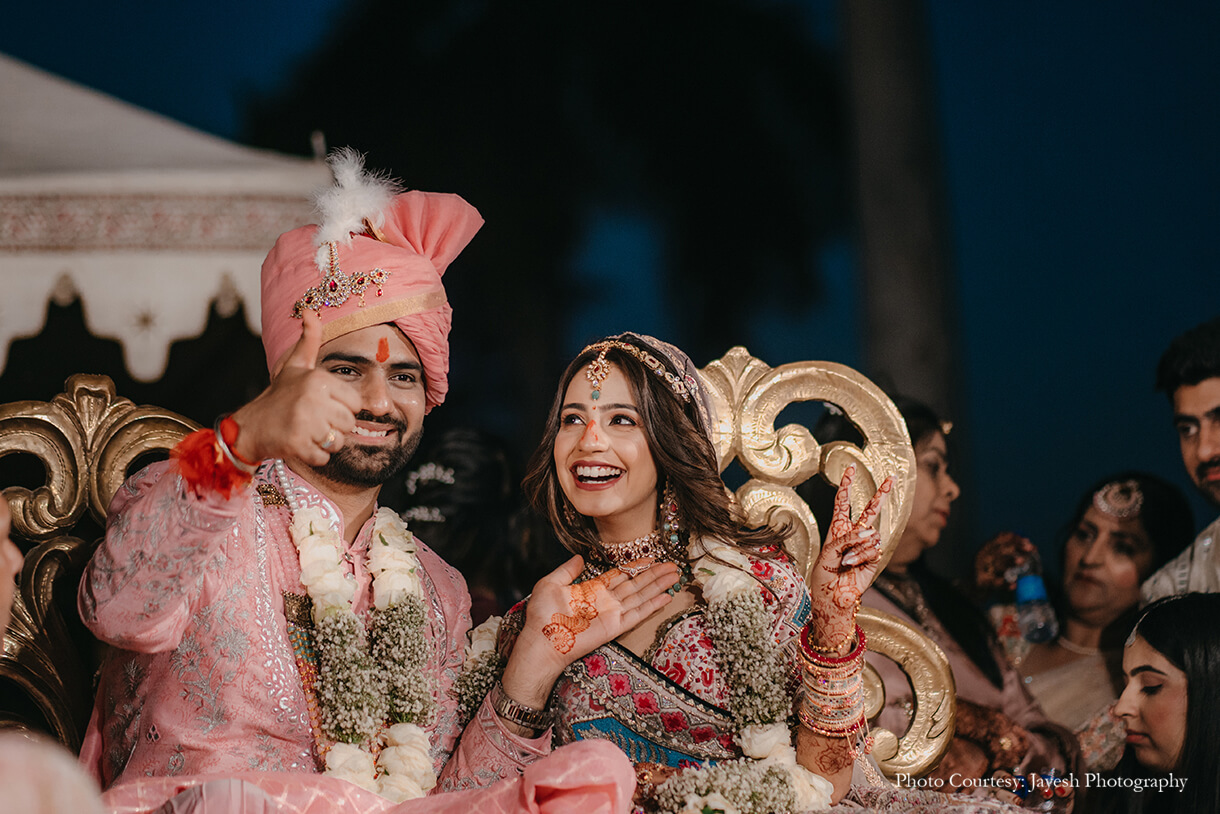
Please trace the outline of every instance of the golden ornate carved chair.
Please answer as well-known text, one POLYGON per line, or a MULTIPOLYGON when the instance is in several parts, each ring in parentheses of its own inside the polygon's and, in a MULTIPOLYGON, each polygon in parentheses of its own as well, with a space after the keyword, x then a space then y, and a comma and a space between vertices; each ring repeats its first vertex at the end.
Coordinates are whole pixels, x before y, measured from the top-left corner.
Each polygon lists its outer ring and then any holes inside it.
POLYGON ((104 523, 109 502, 128 474, 165 453, 197 426, 189 420, 160 408, 137 405, 116 396, 113 382, 105 376, 81 375, 70 377, 63 393, 47 402, 25 401, 0 405, 0 458, 23 453, 36 459, 45 473, 45 484, 36 487, 10 486, 2 490, 13 515, 13 538, 25 555, 11 622, 0 655, 0 725, 44 731, 77 751, 92 707, 92 680, 98 659, 95 644, 78 619, 75 601, 77 583, 104 523))
MULTIPOLYGON (((894 475, 894 488, 879 516, 883 566, 890 559, 909 515, 915 476, 914 455, 904 421, 891 400, 865 377, 848 367, 828 362, 799 362, 771 368, 738 346, 702 369, 716 407, 718 421, 713 434, 722 472, 736 459, 750 478, 734 492, 750 523, 790 522, 795 532, 791 550, 805 575, 815 561, 822 537, 814 514, 795 488, 816 475, 836 485, 849 464, 855 464, 858 472, 852 496, 853 514, 858 514, 886 475, 894 475), (863 448, 847 442, 818 443, 806 427, 793 423, 776 429, 775 420, 790 404, 816 400, 836 405, 860 431, 865 440, 863 448)), ((921 632, 889 614, 863 607, 857 620, 867 634, 869 650, 894 660, 910 678, 916 702, 912 722, 903 737, 876 728, 874 755, 886 775, 927 773, 941 759, 952 738, 956 699, 953 675, 941 650, 921 632)), ((866 707, 869 718, 876 718, 884 704, 884 687, 872 667, 866 670, 866 707)))

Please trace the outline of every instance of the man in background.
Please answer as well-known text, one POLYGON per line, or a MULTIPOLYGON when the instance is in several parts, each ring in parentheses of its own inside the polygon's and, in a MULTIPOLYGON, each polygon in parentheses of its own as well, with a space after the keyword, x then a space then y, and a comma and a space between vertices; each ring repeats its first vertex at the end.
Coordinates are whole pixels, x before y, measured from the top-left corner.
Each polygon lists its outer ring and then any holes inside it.
MULTIPOLYGON (((1155 385, 1169 397, 1173 411, 1173 422, 1178 434, 1182 458, 1188 474, 1199 491, 1214 506, 1220 509, 1220 316, 1191 329, 1174 339, 1159 361, 1155 385)), ((1166 596, 1191 592, 1220 592, 1220 519, 1219 517, 1199 534, 1192 545, 1146 580, 1141 588, 1141 597, 1144 604, 1166 596)))

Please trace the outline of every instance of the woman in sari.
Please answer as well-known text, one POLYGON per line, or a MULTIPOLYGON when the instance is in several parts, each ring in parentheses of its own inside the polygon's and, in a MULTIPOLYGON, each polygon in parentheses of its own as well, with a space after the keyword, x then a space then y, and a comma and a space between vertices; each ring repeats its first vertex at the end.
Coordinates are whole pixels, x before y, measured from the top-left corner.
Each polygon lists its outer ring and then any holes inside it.
MULTIPOLYGON (((985 615, 950 581, 931 570, 923 554, 938 543, 951 515, 951 507, 961 490, 949 472, 948 425, 927 405, 898 396, 894 401, 905 420, 916 456, 917 476, 910 517, 889 561, 863 599, 863 605, 888 613, 917 627, 941 648, 953 672, 957 702, 954 739, 932 776, 945 782, 945 788, 972 792, 1013 775, 1058 776, 1075 772, 1077 745, 1070 731, 1049 721, 1003 653, 985 615)), ((898 666, 889 659, 870 659, 885 685, 886 704, 877 724, 894 732, 905 732, 914 708, 908 682, 898 666)))
POLYGON ((1126 735, 1124 726, 1112 709, 1122 687, 1121 664, 1123 642, 1138 611, 1141 583, 1191 543, 1194 533, 1193 514, 1184 494, 1176 487, 1148 472, 1124 471, 1101 479, 1079 498, 1073 516, 1060 535, 1061 588, 1055 591, 1061 631, 1054 640, 1031 644, 1019 629, 1013 592, 1019 565, 1040 555, 1032 542, 1011 532, 999 535, 984 545, 976 557, 975 585, 996 600, 988 611, 1006 655, 1049 720, 1072 731, 1080 744, 1082 770, 1088 772, 1111 769, 1122 755, 1126 735))

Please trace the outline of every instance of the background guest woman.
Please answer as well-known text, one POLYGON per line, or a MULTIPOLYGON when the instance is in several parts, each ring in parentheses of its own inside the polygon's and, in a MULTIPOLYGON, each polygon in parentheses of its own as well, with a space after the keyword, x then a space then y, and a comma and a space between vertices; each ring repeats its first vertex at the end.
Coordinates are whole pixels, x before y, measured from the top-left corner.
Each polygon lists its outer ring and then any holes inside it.
POLYGON ((1188 594, 1156 601, 1145 610, 1133 630, 1123 651, 1123 669, 1127 684, 1114 709, 1127 726, 1127 748, 1119 765, 1100 782, 1085 788, 1080 810, 1086 813, 1101 812, 1132 814, 1139 812, 1220 812, 1220 773, 1215 752, 1220 740, 1220 630, 1214 622, 1220 615, 1220 594, 1188 594), (1177 780, 1160 790, 1146 782, 1177 780))
POLYGON ((1012 597, 1014 567, 1038 553, 1031 541, 1013 534, 999 535, 983 547, 975 561, 978 586, 1006 599, 989 610, 1008 656, 1049 719, 1074 731, 1080 744, 1084 770, 1111 769, 1122 755, 1126 730, 1110 709, 1122 687, 1121 650, 1138 608, 1140 583, 1191 542, 1194 516, 1181 490, 1149 473, 1126 471, 1103 478, 1082 495, 1064 532, 1060 555, 1063 579, 1059 597, 1059 636, 1050 642, 1030 644, 1018 629, 1012 597))
MULTIPOLYGON (((894 400, 906 422, 916 455, 917 473, 911 516, 891 559, 863 599, 863 604, 909 620, 936 642, 947 656, 954 675, 958 699, 956 733, 949 751, 933 774, 949 783, 990 776, 996 772, 1020 774, 1075 768, 1075 740, 1068 731, 1051 723, 1026 691, 1020 677, 1005 658, 986 617, 965 594, 927 567, 921 555, 937 543, 951 516, 951 506, 962 491, 949 472, 948 427, 929 406, 900 397, 894 400)), ((900 734, 907 728, 912 701, 909 683, 895 664, 884 658, 869 658, 885 682, 887 704, 878 723, 900 734)))

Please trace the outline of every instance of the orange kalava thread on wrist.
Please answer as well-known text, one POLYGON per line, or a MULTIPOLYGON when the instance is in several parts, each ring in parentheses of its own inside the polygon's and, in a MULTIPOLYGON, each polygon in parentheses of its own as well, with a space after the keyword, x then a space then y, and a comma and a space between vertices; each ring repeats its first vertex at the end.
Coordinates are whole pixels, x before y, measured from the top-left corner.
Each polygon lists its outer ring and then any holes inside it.
POLYGON ((232 453, 240 462, 250 466, 258 466, 257 462, 248 460, 243 456, 239 454, 235 447, 236 442, 241 428, 232 416, 227 416, 221 421, 219 425, 221 437, 232 453))
POLYGON ((251 483, 251 475, 241 471, 225 458, 219 447, 213 430, 201 429, 185 437, 171 450, 171 457, 177 464, 180 473, 189 489, 200 498, 213 491, 227 500, 235 489, 241 488, 251 483))

